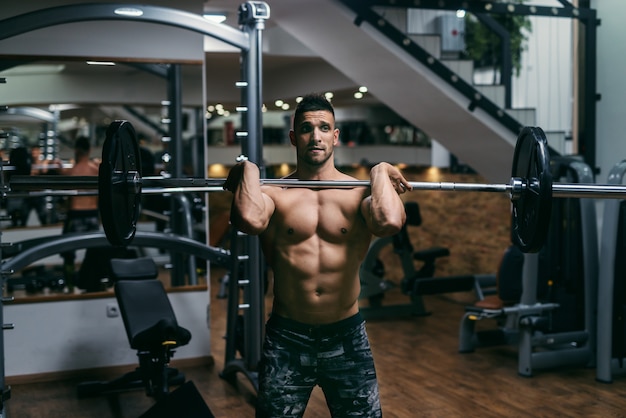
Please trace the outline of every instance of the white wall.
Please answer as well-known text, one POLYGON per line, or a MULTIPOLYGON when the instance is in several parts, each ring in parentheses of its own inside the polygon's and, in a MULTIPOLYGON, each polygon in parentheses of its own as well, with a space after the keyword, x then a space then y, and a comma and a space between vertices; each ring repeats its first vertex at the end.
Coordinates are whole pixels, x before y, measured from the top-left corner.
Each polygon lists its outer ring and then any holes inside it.
MULTIPOLYGON (((108 298, 88 299, 22 304, 4 304, 4 323, 14 323, 15 329, 4 332, 4 356, 6 376, 17 376, 113 366, 138 364, 136 351, 130 348, 121 317, 108 318, 106 314, 107 305, 118 306, 114 296, 108 298)), ((207 321, 208 293, 203 290, 170 293, 169 296, 179 324, 193 333, 189 345, 177 348, 174 359, 198 358, 210 355, 210 334, 207 321)))
POLYGON ((626 39, 624 32, 624 23, 626 19, 626 1, 620 0, 592 0, 592 7, 598 9, 598 18, 601 19, 601 24, 598 28, 597 49, 597 92, 601 97, 597 104, 596 150, 597 164, 600 168, 600 174, 597 178, 598 182, 606 182, 610 169, 617 163, 626 158, 626 107, 623 102, 626 95, 626 83, 624 79, 626 72, 626 57, 623 52, 626 39))
MULTIPOLYGON (((532 31, 528 36, 527 49, 522 53, 521 72, 519 77, 514 77, 512 87, 513 108, 536 108, 536 126, 540 126, 545 131, 559 131, 572 132, 573 86, 573 52, 572 45, 573 39, 572 30, 573 20, 566 18, 539 17, 531 16, 532 31)), ((561 7, 560 3, 554 0, 529 0, 524 4, 561 7)))

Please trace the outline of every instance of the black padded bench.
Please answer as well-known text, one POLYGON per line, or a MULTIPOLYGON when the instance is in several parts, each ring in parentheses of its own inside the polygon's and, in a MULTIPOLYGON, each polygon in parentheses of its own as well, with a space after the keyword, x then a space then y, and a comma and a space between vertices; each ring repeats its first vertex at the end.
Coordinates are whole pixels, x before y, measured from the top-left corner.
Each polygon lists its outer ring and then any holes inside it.
POLYGON ((115 294, 119 307, 130 346, 137 351, 139 367, 119 378, 109 382, 88 382, 80 384, 78 390, 79 397, 89 396, 135 388, 144 387, 147 395, 158 400, 168 394, 170 385, 180 385, 186 381, 183 374, 168 366, 176 348, 188 344, 192 334, 186 329, 178 325, 174 312, 163 284, 157 279, 158 269, 153 260, 149 258, 138 259, 112 259, 111 264, 113 273, 115 294))

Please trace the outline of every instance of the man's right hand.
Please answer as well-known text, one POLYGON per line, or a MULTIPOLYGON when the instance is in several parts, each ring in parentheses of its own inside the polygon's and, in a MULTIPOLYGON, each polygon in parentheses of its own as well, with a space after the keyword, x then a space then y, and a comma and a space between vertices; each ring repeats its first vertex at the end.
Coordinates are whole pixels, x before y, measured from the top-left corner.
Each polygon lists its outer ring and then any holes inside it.
POLYGON ((260 179, 260 174, 257 165, 247 160, 246 160, 236 164, 232 167, 226 180, 223 185, 223 189, 234 193, 241 182, 245 172, 252 173, 250 170, 256 169, 257 175, 260 179))

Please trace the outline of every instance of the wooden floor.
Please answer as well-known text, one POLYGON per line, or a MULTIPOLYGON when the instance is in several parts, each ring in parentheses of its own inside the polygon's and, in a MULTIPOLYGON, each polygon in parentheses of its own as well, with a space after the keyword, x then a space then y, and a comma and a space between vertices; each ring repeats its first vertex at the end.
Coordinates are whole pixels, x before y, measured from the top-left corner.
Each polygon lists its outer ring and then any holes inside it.
MULTIPOLYGON (((516 350, 511 347, 481 349, 471 354, 459 354, 457 350, 459 325, 464 305, 472 300, 472 294, 426 296, 425 303, 432 316, 368 320, 368 331, 376 360, 384 417, 626 417, 626 378, 619 378, 610 384, 596 382, 594 369, 576 368, 540 371, 530 378, 517 375, 516 350)), ((104 418, 113 417, 136 418, 151 406, 152 402, 141 390, 105 397, 82 399, 76 398, 76 386, 80 378, 57 382, 13 385, 11 398, 7 403, 7 416, 23 418, 104 418)), ((189 380, 193 381, 216 417, 254 417, 254 390, 242 376, 234 387, 218 376, 223 364, 226 300, 213 298, 211 311, 213 367, 182 368, 189 380)), ((321 391, 315 390, 304 417, 329 417, 321 391)), ((405 302, 406 296, 390 293, 387 300, 405 302)))

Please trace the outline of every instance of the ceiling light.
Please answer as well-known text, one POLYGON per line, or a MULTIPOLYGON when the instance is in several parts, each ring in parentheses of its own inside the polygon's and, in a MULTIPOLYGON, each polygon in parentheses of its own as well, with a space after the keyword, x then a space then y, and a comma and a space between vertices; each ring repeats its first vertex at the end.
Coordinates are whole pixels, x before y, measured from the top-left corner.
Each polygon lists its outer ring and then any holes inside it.
POLYGON ((334 96, 335 95, 331 92, 327 92, 324 94, 327 100, 331 100, 334 96))
POLYGON ((227 18, 226 14, 222 13, 204 13, 203 16, 205 19, 214 23, 223 23, 227 18))
POLYGON ((276 107, 282 107, 284 103, 283 100, 277 99, 274 103, 276 107))
POLYGON ((365 93, 369 90, 368 89, 366 86, 362 86, 358 88, 359 92, 364 93, 365 93))
POLYGON ((354 98, 356 99, 360 99, 363 98, 363 93, 361 92, 355 92, 354 94, 354 98))
POLYGON ((113 62, 107 61, 86 61, 87 64, 90 65, 110 66, 114 66, 117 65, 113 62))
POLYGON ((138 8, 128 7, 122 7, 115 9, 114 13, 118 15, 125 16, 134 17, 138 17, 143 15, 143 11, 142 10, 138 8))

